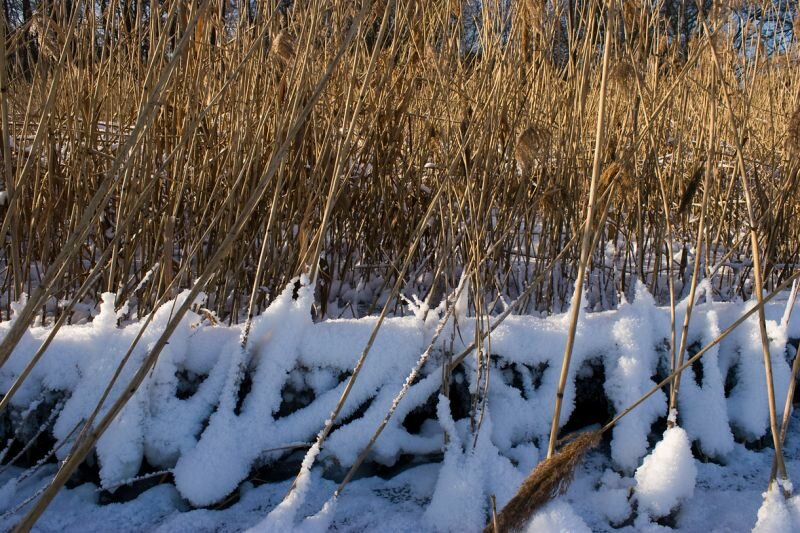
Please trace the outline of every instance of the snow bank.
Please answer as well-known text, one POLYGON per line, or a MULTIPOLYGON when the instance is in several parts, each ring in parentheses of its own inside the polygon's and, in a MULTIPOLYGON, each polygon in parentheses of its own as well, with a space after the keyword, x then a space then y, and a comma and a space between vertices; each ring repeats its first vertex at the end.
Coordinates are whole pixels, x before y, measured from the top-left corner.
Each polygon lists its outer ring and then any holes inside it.
MULTIPOLYGON (((268 468, 287 455, 277 448, 312 442, 334 407, 375 323, 375 318, 313 322, 309 313, 314 293, 306 284, 295 294, 293 282, 254 322, 248 347, 240 349, 241 328, 212 324, 191 311, 185 316, 149 377, 97 445, 101 483, 107 488, 139 474, 143 464, 173 471, 177 492, 194 506, 206 506, 221 501, 238 488, 255 467, 268 468)), ((374 447, 366 462, 393 466, 402 456, 436 457, 444 450, 444 462, 424 520, 434 528, 442 530, 482 528, 491 494, 501 508, 540 458, 539 449, 547 440, 568 325, 566 314, 547 317, 511 316, 492 333, 487 406, 478 439, 470 429, 469 396, 475 390, 476 360, 470 356, 453 376, 450 401, 440 398, 442 368, 449 354, 462 350, 475 336, 475 319, 460 315, 457 332, 443 336, 374 447)), ((636 473, 636 500, 653 517, 666 514, 691 493, 695 476, 690 449, 694 440, 707 455, 723 457, 731 451, 735 437, 750 440, 762 437, 768 422, 762 358, 755 317, 705 356, 700 380, 692 369, 685 371, 679 402, 682 428, 670 429, 636 473), (728 398, 724 394, 728 373, 737 378, 728 398)), ((611 411, 618 413, 654 385, 659 369, 668 368, 669 309, 657 307, 642 284, 637 284, 633 300, 610 312, 581 313, 560 423, 565 425, 575 411, 576 379, 591 365, 605 368, 603 391, 611 411)), ((59 400, 61 408, 50 431, 57 444, 74 438, 74 428, 91 413, 143 323, 119 324, 113 294, 108 293, 91 323, 63 327, 11 404, 18 414, 36 402, 59 400)), ((367 443, 431 338, 442 308, 423 314, 386 319, 335 426, 319 453, 318 464, 347 469, 367 443)), ((617 470, 631 474, 648 451, 648 437, 655 422, 666 414, 666 396, 659 391, 614 428, 610 454, 617 470)), ((767 307, 768 327, 778 401, 783 402, 790 370, 785 357, 787 339, 800 337, 800 312, 794 313, 791 323, 780 326, 783 304, 767 307)), ((687 344, 704 346, 746 311, 748 304, 708 302, 695 307, 687 344)), ((168 322, 186 292, 157 310, 105 403, 110 406, 168 322)), ((0 390, 6 392, 48 334, 47 327, 29 329, 0 373, 0 390)), ((608 520, 617 523, 629 515, 626 484, 609 482, 608 520)), ((295 507, 285 524, 322 524, 337 506, 332 505, 314 521, 304 522, 295 507)), ((61 459, 69 452, 69 442, 57 452, 61 459)), ((9 322, 0 323, 0 338, 8 331, 9 322)))

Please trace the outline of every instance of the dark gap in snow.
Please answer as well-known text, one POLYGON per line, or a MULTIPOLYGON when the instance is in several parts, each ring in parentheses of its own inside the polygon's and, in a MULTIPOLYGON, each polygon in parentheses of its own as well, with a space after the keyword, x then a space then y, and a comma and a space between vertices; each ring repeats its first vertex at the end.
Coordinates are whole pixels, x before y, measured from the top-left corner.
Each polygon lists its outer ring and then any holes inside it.
POLYGON ((301 467, 302 461, 308 451, 304 449, 297 449, 276 460, 266 460, 262 461, 251 470, 248 481, 252 482, 255 487, 266 483, 275 483, 285 481, 296 476, 301 467))
POLYGON ((304 377, 308 374, 309 370, 301 366, 290 373, 290 377, 285 383, 281 392, 282 399, 278 410, 275 414, 276 419, 288 416, 310 405, 316 398, 316 393, 307 383, 304 377))
MULTIPOLYGON (((37 406, 29 410, 22 411, 6 408, 0 417, 0 447, 3 459, 2 464, 6 464, 21 454, 14 462, 14 466, 25 468, 33 466, 55 446, 56 441, 52 435, 52 430, 54 419, 49 418, 54 409, 60 409, 65 395, 61 393, 47 392, 41 396, 37 406), (45 430, 41 431, 44 426, 45 430)), ((48 462, 55 462, 55 458, 51 458, 48 462)))
POLYGON ((728 463, 723 456, 715 457, 715 456, 706 454, 703 450, 698 440, 693 440, 691 447, 692 452, 695 459, 703 463, 709 464, 713 464, 721 466, 726 466, 728 463))
POLYGON ((678 516, 681 510, 681 506, 677 505, 668 515, 655 519, 655 523, 661 526, 672 529, 678 529, 678 516))
POLYGON ((534 389, 538 389, 542 383, 544 373, 549 367, 549 362, 545 361, 536 365, 532 367, 525 365, 530 371, 533 385, 534 389))
POLYGON ((649 448, 653 449, 657 443, 661 441, 667 428, 667 416, 660 416, 651 426, 650 431, 648 434, 648 438, 649 448))
MULTIPOLYGON (((532 374, 533 370, 528 366, 514 362, 509 362, 498 356, 496 360, 493 355, 493 362, 499 369, 503 377, 504 382, 513 388, 519 391, 523 399, 528 400, 531 390, 529 390, 532 379, 527 375, 529 387, 526 387, 526 379, 522 372, 532 374)), ((541 382, 541 374, 537 377, 541 382)))
POLYGON ((247 396, 252 388, 252 377, 248 372, 244 372, 244 374, 239 385, 237 396, 237 402, 234 411, 235 415, 239 416, 241 413, 241 409, 244 401, 247 396))
POLYGON ((436 419, 436 407, 438 400, 438 394, 432 394, 425 403, 417 406, 408 414, 402 422, 402 425, 408 433, 414 435, 419 434, 423 425, 426 420, 436 419))
POLYGON ((656 343, 655 349, 658 355, 656 371, 655 376, 651 377, 654 382, 659 383, 669 375, 670 371, 670 340, 667 338, 663 338, 660 343, 656 343))
POLYGON ((176 371, 175 375, 177 379, 176 397, 181 400, 186 400, 195 394, 200 386, 207 377, 206 375, 199 375, 186 369, 183 369, 176 371))
POLYGON ((466 418, 470 416, 471 398, 468 381, 466 378, 463 367, 460 367, 452 373, 449 388, 449 395, 451 411, 452 416, 455 421, 466 418))
MULTIPOLYGON (((400 454, 391 465, 384 464, 374 461, 365 461, 357 470, 351 481, 355 481, 359 479, 378 477, 389 480, 408 470, 424 464, 440 464, 444 457, 443 453, 425 454, 400 454)), ((337 484, 341 483, 350 469, 350 465, 343 465, 333 457, 329 456, 323 460, 323 470, 322 477, 337 484)))
POLYGON ((744 441, 743 443, 748 450, 760 451, 766 448, 771 448, 773 445, 771 433, 767 430, 765 432, 760 438, 756 439, 746 440, 738 438, 737 433, 734 428, 734 436, 737 437, 737 440, 744 441))
MULTIPOLYGON (((703 364, 701 360, 699 360, 694 362, 691 366, 696 384, 702 388, 704 375, 703 364)), ((693 342, 687 349, 687 353, 685 359, 689 359, 690 358, 700 351, 702 345, 698 342, 693 342)))
POLYGON ((725 377, 724 392, 725 398, 729 398, 732 391, 737 383, 737 364, 733 364, 728 367, 725 377))
POLYGON ((96 451, 92 451, 78 467, 66 483, 65 487, 69 489, 77 487, 86 483, 91 483, 96 484, 99 478, 99 463, 97 459, 96 451))
POLYGON ((331 431, 332 432, 337 430, 360 418, 362 418, 373 402, 375 397, 371 397, 363 403, 352 413, 350 415, 338 420, 331 431))
POLYGON ((560 431, 563 436, 591 425, 602 424, 608 421, 612 413, 611 408, 604 390, 604 384, 606 380, 604 366, 600 358, 591 358, 584 362, 577 372, 576 382, 576 394, 575 407, 568 421, 560 431))
POLYGON ((140 495, 147 490, 163 483, 173 482, 173 476, 169 471, 161 475, 136 479, 162 470, 151 465, 144 459, 138 473, 131 482, 108 490, 99 490, 97 503, 101 505, 116 503, 122 503, 136 499, 140 495))

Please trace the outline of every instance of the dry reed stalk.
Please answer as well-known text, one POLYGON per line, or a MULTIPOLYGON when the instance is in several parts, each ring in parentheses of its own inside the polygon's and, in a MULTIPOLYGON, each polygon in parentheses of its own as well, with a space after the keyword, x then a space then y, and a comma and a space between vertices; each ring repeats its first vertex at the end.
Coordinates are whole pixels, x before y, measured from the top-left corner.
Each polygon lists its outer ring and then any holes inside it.
MULTIPOLYGON (((10 143, 12 136, 9 120, 8 83, 8 73, 6 39, 7 20, 4 11, 0 18, 0 111, 2 131, 3 177, 8 196, 12 198, 15 196, 15 177, 12 173, 12 165, 10 143)), ((19 252, 19 229, 17 209, 13 209, 10 214, 9 228, 11 233, 11 243, 10 247, 12 272, 14 280, 14 293, 17 298, 21 298, 22 288, 22 275, 19 252)))
MULTIPOLYGON (((737 164, 746 206, 749 227, 751 250, 751 256, 753 263, 754 289, 758 303, 762 302, 764 289, 757 231, 757 224, 747 181, 746 167, 742 153, 741 130, 734 114, 734 109, 727 91, 723 91, 730 128, 734 134, 734 142, 736 149, 737 164)), ((787 475, 778 425, 771 357, 769 347, 769 341, 764 310, 762 305, 758 313, 761 344, 764 361, 770 420, 770 425, 777 466, 777 476, 782 480, 787 479, 787 475)), ((718 72, 722 73, 717 53, 712 46, 711 51, 714 64, 718 72)), ((775 479, 770 478, 770 487, 775 479)))
MULTIPOLYGON (((583 230, 582 245, 573 295, 571 301, 569 326, 561 371, 558 384, 547 452, 547 457, 551 458, 554 454, 560 423, 560 416, 564 393, 569 372, 570 363, 581 303, 584 277, 588 264, 593 233, 594 215, 598 183, 600 176, 600 153, 604 142, 605 120, 605 100, 611 45, 611 32, 607 31, 605 37, 601 81, 598 107, 594 157, 589 195, 586 211, 585 225, 583 230)), ((606 14, 606 20, 614 20, 614 12, 612 7, 606 14)))
MULTIPOLYGON (((695 254, 687 306, 685 312, 679 347, 677 353, 677 367, 682 366, 688 343, 690 320, 695 303, 696 291, 699 280, 704 236, 709 197, 709 191, 715 158, 715 142, 716 100, 712 98, 710 106, 708 126, 708 137, 707 160, 705 166, 705 176, 703 190, 703 194, 695 244, 695 254)), ((678 419, 671 414, 677 412, 681 376, 679 372, 670 389, 668 427, 674 427, 678 419)), ((695 178, 699 171, 695 171, 692 181, 700 181, 695 178)), ((690 182, 689 188, 697 188, 698 182, 693 187, 690 182)), ((712 81, 712 93, 716 82, 712 81)))
MULTIPOLYGON (((87 293, 95 280, 99 279, 104 270, 103 266, 110 253, 113 262, 115 253, 118 249, 117 245, 121 237, 135 222, 135 216, 146 202, 148 198, 147 193, 157 184, 157 180, 150 180, 130 208, 129 212, 118 218, 116 227, 117 231, 109 244, 105 248, 82 284, 73 295, 68 304, 50 330, 48 335, 6 392, 0 402, 0 413, 7 407, 11 400, 27 378, 61 328, 68 319, 73 308, 87 293)), ((203 115, 222 95, 225 91, 221 90, 214 97, 198 118, 184 133, 183 140, 188 139, 199 123, 203 115)), ((123 359, 115 376, 110 382, 105 394, 109 393, 122 367, 132 351, 132 346, 128 354, 123 359)), ((177 147, 165 159, 161 165, 161 169, 165 168, 176 155, 177 147)), ((172 285, 171 280, 161 299, 162 303, 170 294, 169 289, 172 285)), ((104 400, 100 400, 96 413, 90 417, 92 421, 101 407, 104 400)), ((188 264, 184 264, 177 275, 182 275, 188 264)), ((172 261, 171 253, 163 261, 172 261)), ((219 216, 221 211, 214 215, 219 216)), ((157 170, 156 175, 161 174, 157 170)), ((179 143, 179 147, 184 143, 179 143)))
POLYGON ((798 107, 792 114, 787 126, 787 143, 790 149, 800 153, 800 107, 798 107))
MULTIPOLYGON (((79 223, 61 251, 52 262, 40 284, 31 295, 26 304, 0 344, 0 368, 4 365, 10 356, 12 351, 33 319, 34 315, 42 306, 47 297, 52 286, 62 273, 67 264, 80 250, 80 246, 90 231, 93 222, 116 182, 117 173, 129 156, 129 152, 136 146, 141 131, 147 127, 157 104, 157 100, 181 54, 177 53, 161 74, 150 96, 148 103, 141 111, 137 119, 137 123, 106 178, 94 194, 81 216, 79 223)), ((178 51, 184 50, 189 42, 187 34, 178 46, 178 51)), ((48 96, 48 105, 55 94, 55 85, 48 96)), ((0 234, 5 234, 7 216, 0 234)), ((77 3, 72 15, 73 19, 77 16, 77 3)), ((41 126, 35 135, 40 136, 41 126)), ((205 0, 203 5, 208 4, 209 0, 205 0)), ((29 158, 29 163, 35 158, 29 158)), ((24 177, 25 170, 21 173, 24 177)), ((62 56, 66 53, 62 50, 62 56)), ((25 168, 29 168, 27 162, 25 168)))

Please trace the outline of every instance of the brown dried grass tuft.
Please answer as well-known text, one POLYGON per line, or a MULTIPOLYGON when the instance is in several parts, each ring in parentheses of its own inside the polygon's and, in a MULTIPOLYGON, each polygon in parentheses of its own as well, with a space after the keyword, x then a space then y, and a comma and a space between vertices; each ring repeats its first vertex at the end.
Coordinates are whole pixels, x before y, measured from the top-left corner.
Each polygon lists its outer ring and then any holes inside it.
POLYGON ((678 214, 681 215, 687 212, 692 204, 694 198, 704 175, 704 161, 702 160, 698 162, 692 175, 681 198, 678 209, 678 214))
POLYGON ((275 35, 271 48, 271 52, 276 59, 284 66, 286 66, 295 58, 295 39, 284 30, 275 35))
POLYGON ((602 436, 602 430, 592 432, 582 433, 566 445, 554 456, 539 463, 533 471, 523 483, 515 495, 496 517, 497 529, 491 523, 484 528, 484 533, 490 533, 494 531, 501 533, 517 531, 521 529, 537 510, 559 495, 563 494, 568 487, 573 477, 575 469, 582 460, 586 453, 598 445, 602 436))
POLYGON ((540 159, 547 146, 549 139, 547 131, 540 127, 536 126, 530 126, 520 133, 516 140, 515 154, 517 162, 521 168, 524 175, 531 171, 536 161, 540 159))

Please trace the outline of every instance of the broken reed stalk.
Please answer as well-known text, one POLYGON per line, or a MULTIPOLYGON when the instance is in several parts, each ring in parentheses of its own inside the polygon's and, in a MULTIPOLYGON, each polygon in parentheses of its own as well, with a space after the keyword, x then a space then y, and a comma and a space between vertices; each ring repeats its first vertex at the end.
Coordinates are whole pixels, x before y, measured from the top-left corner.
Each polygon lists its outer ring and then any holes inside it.
MULTIPOLYGON (((561 371, 558 384, 547 452, 547 458, 553 457, 560 424, 560 416, 564 393, 568 377, 573 347, 581 304, 584 278, 588 264, 593 234, 593 223, 598 183, 600 175, 601 153, 604 142, 606 91, 612 31, 605 31, 605 38, 599 99, 597 117, 593 166, 582 241, 578 270, 574 284, 574 290, 570 306, 570 319, 561 371)), ((606 13, 606 29, 610 27, 614 17, 614 10, 610 6, 606 13)))
MULTIPOLYGON (((742 153, 741 130, 734 115, 734 108, 727 90, 722 91, 726 106, 726 110, 736 152, 737 165, 745 200, 747 219, 749 227, 751 250, 753 265, 754 290, 758 304, 763 301, 763 282, 757 231, 758 227, 747 179, 746 167, 742 153)), ((778 422, 771 357, 769 347, 769 339, 766 328, 766 319, 762 305, 758 313, 760 338, 764 362, 768 400, 770 424, 777 466, 777 476, 782 479, 787 479, 787 473, 784 460, 778 422)), ((723 74, 715 48, 710 47, 713 62, 721 77, 723 74)), ((708 26, 703 22, 704 29, 708 33, 708 26)), ((772 477, 769 483, 770 488, 774 481, 772 477)), ((753 176, 756 181, 759 176, 753 176)))
MULTIPOLYGON (((213 276, 216 268, 228 254, 233 245, 256 209, 267 187, 283 162, 292 141, 306 122, 328 81, 358 32, 366 9, 362 9, 358 18, 354 20, 335 56, 331 59, 325 72, 316 85, 308 100, 295 120, 287 135, 271 159, 267 168, 242 209, 235 223, 223 241, 210 259, 181 306, 176 310, 162 333, 118 398, 94 429, 83 438, 76 442, 67 459, 63 461, 55 476, 35 505, 16 526, 14 531, 20 533, 29 531, 60 489, 67 481, 122 409, 132 397, 149 373, 180 322, 196 298, 213 276)), ((196 14, 192 21, 193 25, 197 19, 196 14)), ((208 0, 201 6, 207 6, 208 0)))
MULTIPOLYGON (((498 516, 499 531, 503 533, 519 529, 543 506, 566 491, 577 467, 587 453, 599 443, 603 434, 614 427, 619 421, 658 391, 671 383, 676 376, 696 362, 712 348, 717 345, 755 313, 763 311, 765 305, 786 288, 796 279, 800 278, 800 270, 788 278, 768 295, 741 316, 713 340, 638 399, 619 413, 601 429, 580 434, 559 452, 539 463, 523 483, 517 493, 501 511, 498 516)), ((483 532, 488 533, 492 531, 490 524, 483 532)))
MULTIPOLYGON (((681 333, 680 344, 677 354, 677 364, 671 367, 682 366, 688 344, 689 328, 692 312, 695 304, 696 292, 700 274, 700 267, 703 249, 703 241, 705 230, 705 222, 709 197, 709 191, 715 158, 715 135, 716 97, 712 95, 708 129, 708 151, 705 168, 705 177, 703 185, 703 193, 695 246, 695 259, 692 271, 691 285, 681 333)), ((671 387, 669 399, 669 414, 667 425, 670 429, 677 424, 677 419, 672 415, 677 412, 681 375, 679 372, 671 387)), ((694 175, 687 190, 693 196, 699 181, 694 175)), ((712 89, 710 94, 714 95, 715 84, 712 80, 712 89)), ((712 74, 713 81, 717 77, 712 74)), ((681 203, 683 204, 687 194, 681 203)))

